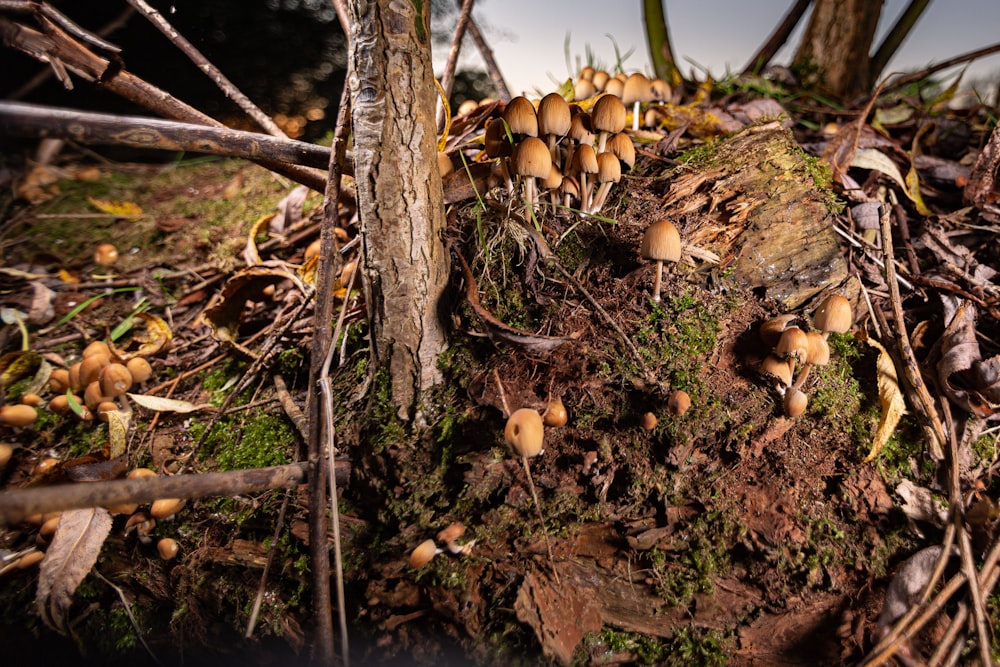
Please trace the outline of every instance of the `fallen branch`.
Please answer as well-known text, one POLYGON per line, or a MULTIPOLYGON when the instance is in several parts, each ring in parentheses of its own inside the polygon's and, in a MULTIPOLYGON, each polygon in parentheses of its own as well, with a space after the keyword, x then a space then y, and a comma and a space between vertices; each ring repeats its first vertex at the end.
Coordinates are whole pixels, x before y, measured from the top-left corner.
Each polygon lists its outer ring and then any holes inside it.
MULTIPOLYGON (((192 499, 213 496, 233 496, 279 488, 289 488, 305 483, 309 479, 310 465, 304 462, 272 467, 225 472, 161 476, 96 482, 65 484, 0 492, 0 525, 18 524, 28 515, 66 510, 131 503, 147 503, 162 498, 192 499)), ((348 481, 351 465, 349 461, 344 460, 336 462, 336 474, 342 484, 348 481)))
POLYGON ((0 101, 0 134, 30 138, 56 138, 69 140, 86 145, 113 145, 144 149, 197 152, 257 161, 265 160, 324 169, 328 166, 330 150, 323 146, 246 131, 137 116, 125 116, 79 111, 73 109, 0 101))

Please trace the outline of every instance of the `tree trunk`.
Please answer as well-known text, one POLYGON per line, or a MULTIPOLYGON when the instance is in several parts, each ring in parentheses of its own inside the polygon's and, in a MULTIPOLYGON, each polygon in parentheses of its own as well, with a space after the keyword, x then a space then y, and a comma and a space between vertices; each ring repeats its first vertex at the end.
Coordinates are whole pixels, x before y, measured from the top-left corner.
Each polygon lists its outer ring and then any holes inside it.
POLYGON ((805 85, 820 87, 839 99, 849 99, 871 89, 870 54, 882 6, 884 0, 815 0, 808 25, 792 64, 793 70, 797 71, 805 85))
POLYGON ((379 369, 389 373, 393 403, 402 419, 411 419, 416 415, 420 393, 441 379, 435 362, 447 343, 441 305, 448 277, 449 259, 440 235, 445 226, 442 186, 436 160, 435 89, 430 50, 429 3, 412 0, 350 0, 349 5, 351 24, 348 84, 351 93, 355 172, 362 241, 363 271, 374 358, 379 369))

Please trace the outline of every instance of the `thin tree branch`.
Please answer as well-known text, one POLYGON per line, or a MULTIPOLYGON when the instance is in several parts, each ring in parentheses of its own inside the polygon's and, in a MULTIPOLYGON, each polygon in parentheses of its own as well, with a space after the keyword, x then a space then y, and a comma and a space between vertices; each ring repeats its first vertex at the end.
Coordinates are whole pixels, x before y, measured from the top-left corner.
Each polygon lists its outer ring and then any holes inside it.
MULTIPOLYGON (((470 16, 468 27, 468 32, 475 42, 482 57, 488 73, 493 83, 500 101, 505 102, 509 102, 512 96, 508 88, 501 71, 494 57, 491 49, 486 41, 474 19, 470 16)), ((461 6, 463 0, 456 0, 457 4, 461 6)))
POLYGON ((811 4, 812 0, 796 0, 795 4, 791 7, 773 33, 750 60, 744 69, 742 74, 755 74, 763 70, 786 42, 794 29, 811 4))
POLYGON ((457 61, 461 51, 461 47, 471 15, 474 0, 462 0, 461 7, 452 40, 448 56, 443 73, 440 79, 440 83, 445 93, 444 99, 440 99, 436 117, 436 123, 439 130, 444 127, 446 115, 444 105, 450 104, 450 100, 455 76, 457 61))
POLYGON ((85 145, 112 145, 146 149, 195 152, 254 160, 268 160, 317 168, 326 167, 330 159, 330 150, 323 146, 252 132, 138 116, 122 116, 16 102, 0 102, 0 132, 11 136, 66 139, 85 145))
POLYGON ((870 80, 875 81, 879 79, 882 72, 910 33, 929 4, 931 0, 911 0, 903 12, 888 33, 869 62, 870 80))
POLYGON ((974 50, 930 66, 922 70, 904 75, 899 75, 887 83, 884 88, 884 92, 897 90, 919 80, 924 79, 939 71, 1000 52, 1000 42, 993 45, 974 50))
MULTIPOLYGON (((308 463, 301 462, 272 467, 224 472, 189 474, 66 484, 10 490, 0 493, 0 525, 16 524, 33 514, 129 503, 147 503, 162 498, 190 499, 214 496, 233 496, 279 488, 289 488, 304 483, 313 476, 308 463)), ((347 461, 337 461, 336 472, 342 484, 348 482, 351 464, 347 461)))
POLYGON ((682 83, 682 78, 676 65, 676 61, 671 44, 665 11, 662 0, 643 0, 643 18, 646 31, 647 43, 655 75, 676 87, 682 83))
POLYGON ((164 18, 162 14, 143 0, 125 0, 133 7, 142 14, 158 29, 207 76, 217 85, 224 94, 232 100, 261 127, 274 136, 285 138, 285 133, 275 124, 271 118, 260 109, 248 98, 164 18))

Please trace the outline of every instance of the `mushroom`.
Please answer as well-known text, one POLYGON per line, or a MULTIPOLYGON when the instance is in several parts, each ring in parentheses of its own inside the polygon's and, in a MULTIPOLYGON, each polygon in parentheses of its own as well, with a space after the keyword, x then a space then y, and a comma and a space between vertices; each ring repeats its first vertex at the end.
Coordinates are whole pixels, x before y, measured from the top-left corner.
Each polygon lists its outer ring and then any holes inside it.
POLYGON ((672 91, 670 84, 661 78, 655 78, 650 82, 650 86, 652 94, 652 99, 657 101, 664 102, 668 101, 671 97, 672 91))
POLYGON ((411 553, 408 558, 408 563, 411 568, 418 569, 430 562, 437 554, 442 553, 442 549, 438 549, 433 539, 427 539, 416 547, 411 553))
POLYGON ((616 75, 610 79, 605 83, 604 92, 606 94, 615 96, 620 99, 624 91, 624 82, 616 75))
POLYGON ((647 412, 642 415, 640 422, 641 426, 644 430, 649 431, 653 430, 656 426, 658 421, 656 415, 651 412, 647 412))
POLYGON ((125 365, 117 363, 111 363, 104 367, 98 374, 98 381, 103 396, 112 397, 121 395, 129 391, 133 383, 133 379, 131 373, 125 365))
POLYGON ((789 417, 793 418, 798 416, 805 412, 808 403, 808 399, 807 395, 796 387, 791 387, 785 394, 783 400, 783 406, 785 414, 789 417))
POLYGON ((796 388, 800 388, 808 377, 811 367, 815 365, 824 366, 828 364, 830 359, 830 350, 826 339, 820 332, 814 331, 806 332, 807 342, 807 353, 804 365, 793 385, 796 388))
POLYGON ((583 79, 579 79, 574 86, 574 100, 584 100, 590 98, 598 92, 593 83, 590 81, 583 79))
POLYGON ((608 72, 602 70, 598 70, 593 74, 592 82, 597 92, 603 92, 608 81, 611 78, 608 72))
POLYGON ((610 152, 618 158, 621 164, 622 171, 628 171, 634 166, 636 157, 635 148, 631 138, 627 135, 623 133, 616 133, 609 138, 606 146, 607 152, 610 152))
POLYGON ((157 549, 160 556, 163 560, 170 560, 176 557, 179 551, 179 544, 173 538, 161 538, 157 544, 157 549))
POLYGON ((581 68, 579 75, 580 80, 586 80, 591 81, 595 74, 595 68, 588 65, 581 68))
POLYGON ((808 353, 808 339, 804 331, 798 327, 793 326, 784 330, 775 349, 775 354, 780 358, 789 360, 791 372, 794 374, 795 366, 796 362, 805 363, 808 353))
POLYGON ((591 202, 592 183, 588 182, 588 175, 597 174, 599 170, 597 155, 592 146, 588 144, 582 144, 574 151, 571 164, 571 172, 579 174, 580 182, 580 193, 581 207, 584 211, 589 209, 591 202))
POLYGON ((553 163, 559 163, 557 148, 557 141, 568 134, 571 127, 572 119, 569 105, 559 93, 551 93, 544 96, 539 103, 537 114, 538 131, 540 136, 546 139, 553 163))
POLYGON ((681 257, 681 247, 679 234, 675 226, 668 220, 664 219, 651 224, 644 234, 640 251, 642 258, 656 261, 656 272, 654 281, 653 296, 654 302, 659 302, 662 276, 663 262, 667 261, 677 263, 681 257))
POLYGON ((542 418, 535 410, 528 408, 520 408, 512 413, 506 423, 504 434, 507 443, 521 458, 532 497, 540 523, 554 576, 558 584, 559 578, 554 563, 554 557, 545 527, 545 522, 541 512, 540 505, 529 467, 528 458, 536 456, 542 452, 544 441, 544 426, 542 418))
POLYGON ((523 179, 523 192, 526 207, 529 217, 533 217, 536 196, 535 191, 535 178, 549 178, 552 165, 551 156, 545 143, 536 137, 527 137, 515 147, 512 157, 512 172, 523 179))
POLYGON ((603 206, 606 200, 612 186, 621 180, 621 166, 617 157, 611 153, 607 152, 597 154, 598 168, 598 181, 600 184, 588 212, 593 213, 598 213, 603 206))
POLYGON ((782 333, 797 317, 793 314, 784 314, 770 318, 762 323, 760 329, 760 336, 762 341, 768 348, 773 348, 777 345, 782 333))
POLYGON ((538 121, 535 109, 531 102, 523 96, 512 98, 505 108, 502 115, 503 119, 516 142, 525 137, 538 137, 538 121))
POLYGON ((550 400, 542 417, 544 426, 555 427, 559 427, 565 425, 568 419, 567 411, 560 397, 550 400))
POLYGON ((126 362, 126 367, 130 373, 134 382, 140 384, 149 380, 152 375, 152 368, 148 361, 142 357, 133 357, 126 362))
POLYGON ((773 382, 774 386, 778 393, 783 395, 785 391, 792 383, 792 373, 788 361, 780 358, 772 354, 767 356, 761 363, 759 367, 759 372, 761 376, 773 382))
POLYGON ((12 404, 3 406, 0 410, 0 422, 9 426, 16 427, 26 427, 33 423, 37 418, 37 411, 35 407, 23 404, 12 404))
POLYGON ((627 112, 621 99, 613 94, 605 94, 594 104, 591 117, 593 130, 599 132, 597 154, 604 152, 606 143, 609 136, 622 131, 625 127, 627 120, 627 112))
POLYGON ((688 394, 682 390, 673 390, 668 398, 667 407, 669 412, 675 416, 682 416, 691 407, 691 400, 688 394))
POLYGON ((624 84, 622 95, 622 101, 625 106, 633 105, 633 123, 632 127, 633 131, 638 131, 639 127, 639 113, 641 103, 648 102, 653 99, 653 92, 649 79, 643 74, 637 72, 628 76, 624 84))
POLYGON ((821 303, 813 317, 813 324, 821 332, 823 337, 827 338, 831 332, 844 333, 850 330, 853 323, 853 312, 849 301, 843 296, 839 294, 831 294, 821 303))
POLYGON ((119 255, 117 248, 112 243, 101 243, 95 248, 94 259, 95 263, 103 267, 109 267, 118 261, 119 255))
POLYGON ((155 500, 151 505, 150 514, 154 519, 167 519, 173 516, 185 506, 187 500, 175 498, 164 498, 155 500))
POLYGON ((465 525, 459 522, 455 522, 439 532, 436 538, 445 543, 449 552, 453 554, 469 555, 476 541, 472 540, 463 545, 458 545, 457 540, 465 534, 465 525))

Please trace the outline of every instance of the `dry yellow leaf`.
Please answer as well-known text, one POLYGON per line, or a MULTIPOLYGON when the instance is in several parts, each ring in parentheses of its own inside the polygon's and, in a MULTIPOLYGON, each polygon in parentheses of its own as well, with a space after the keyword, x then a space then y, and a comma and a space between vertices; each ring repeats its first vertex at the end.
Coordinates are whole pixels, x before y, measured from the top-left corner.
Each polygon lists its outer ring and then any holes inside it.
POLYGON ((906 410, 904 397, 900 389, 897 372, 891 357, 885 348, 875 340, 867 339, 868 344, 876 348, 879 352, 877 363, 877 380, 881 413, 880 423, 872 443, 871 450, 862 462, 869 462, 878 456, 881 450, 892 435, 899 421, 906 410))
POLYGON ((133 202, 123 201, 100 200, 88 197, 88 201, 96 208, 103 213, 120 217, 131 218, 140 217, 143 213, 142 208, 133 202))

